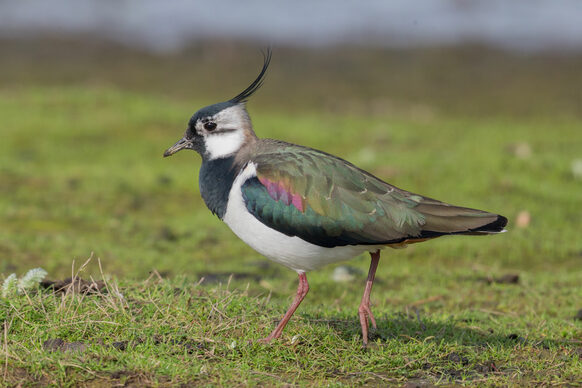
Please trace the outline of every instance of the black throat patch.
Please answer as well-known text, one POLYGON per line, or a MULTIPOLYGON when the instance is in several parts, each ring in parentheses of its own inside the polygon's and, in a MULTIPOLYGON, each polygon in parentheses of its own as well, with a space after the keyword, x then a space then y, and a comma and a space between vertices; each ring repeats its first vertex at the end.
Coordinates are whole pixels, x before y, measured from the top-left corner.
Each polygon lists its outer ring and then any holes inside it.
POLYGON ((207 207, 222 220, 226 212, 229 194, 233 183, 240 170, 234 162, 234 157, 230 157, 211 160, 203 160, 200 170, 199 177, 199 186, 202 197, 207 207))

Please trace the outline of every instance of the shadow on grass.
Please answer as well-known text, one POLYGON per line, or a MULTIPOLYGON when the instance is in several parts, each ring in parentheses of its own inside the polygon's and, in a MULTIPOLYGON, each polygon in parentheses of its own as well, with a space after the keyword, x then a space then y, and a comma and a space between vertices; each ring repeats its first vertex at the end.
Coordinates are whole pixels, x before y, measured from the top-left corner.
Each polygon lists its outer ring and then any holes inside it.
MULTIPOLYGON (((527 338, 526 334, 515 333, 507 334, 495 333, 494 329, 484 329, 472 324, 472 319, 452 318, 444 322, 431 320, 430 317, 422 317, 415 311, 408 314, 398 313, 391 316, 385 315, 376 318, 377 328, 370 328, 369 337, 370 342, 376 342, 385 343, 395 339, 420 342, 430 339, 460 346, 481 347, 500 346, 513 349, 516 345, 530 346, 541 349, 549 349, 561 346, 579 347, 581 344, 561 339, 543 339, 527 338)), ((335 331, 339 337, 346 341, 350 341, 354 336, 361 337, 361 329, 356 313, 353 318, 322 319, 314 316, 307 315, 306 319, 313 324, 325 325, 335 331)))
MULTIPOLYGON (((399 365, 388 368, 389 374, 380 367, 374 370, 377 376, 392 377, 397 369, 409 380, 406 386, 423 387, 431 386, 436 381, 455 383, 486 381, 491 378, 498 379, 514 375, 519 368, 508 363, 503 351, 498 352, 494 349, 507 350, 525 354, 536 354, 547 361, 555 359, 559 349, 569 348, 571 356, 582 355, 582 343, 560 339, 550 339, 528 338, 517 333, 507 334, 495 333, 493 329, 485 329, 475 326, 476 322, 470 319, 451 318, 445 321, 435 321, 428 317, 421 318, 417 313, 406 314, 400 313, 390 316, 377 317, 377 329, 370 328, 368 351, 373 355, 377 349, 391 349, 397 354, 410 353, 403 358, 407 361, 399 365), (419 352, 418 347, 406 348, 410 344, 426 345, 433 343, 452 345, 444 347, 437 347, 436 352, 429 350, 419 352)), ((316 325, 324 325, 335 331, 338 336, 348 342, 361 337, 361 329, 357 317, 346 319, 320 319, 308 316, 306 320, 316 325)))

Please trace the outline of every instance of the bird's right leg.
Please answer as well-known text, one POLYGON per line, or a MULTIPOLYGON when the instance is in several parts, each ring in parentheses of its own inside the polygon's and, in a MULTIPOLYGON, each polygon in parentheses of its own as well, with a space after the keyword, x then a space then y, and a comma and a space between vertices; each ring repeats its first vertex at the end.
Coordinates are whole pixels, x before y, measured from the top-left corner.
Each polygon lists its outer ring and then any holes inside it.
POLYGON ((310 289, 308 283, 305 272, 298 273, 299 278, 299 282, 295 298, 288 310, 282 319, 277 326, 269 336, 260 340, 260 342, 266 343, 276 338, 279 338, 283 330, 290 319, 310 289))
POLYGON ((364 293, 358 311, 361 325, 363 342, 364 347, 367 346, 368 340, 368 327, 369 325, 368 318, 371 322, 373 327, 376 328, 376 323, 370 307, 370 295, 375 277, 375 273, 380 259, 380 251, 373 252, 375 253, 370 252, 371 257, 371 261, 367 280, 364 293))

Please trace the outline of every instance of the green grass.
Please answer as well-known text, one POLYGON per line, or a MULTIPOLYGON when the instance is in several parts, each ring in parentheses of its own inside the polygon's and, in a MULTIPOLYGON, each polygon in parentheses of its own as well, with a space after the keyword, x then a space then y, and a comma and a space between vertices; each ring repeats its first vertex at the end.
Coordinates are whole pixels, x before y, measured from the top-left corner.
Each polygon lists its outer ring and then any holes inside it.
MULTIPOLYGON (((7 386, 77 386, 210 384, 215 385, 304 385, 423 384, 512 385, 516 386, 582 384, 582 321, 573 318, 582 307, 582 243, 580 236, 581 182, 571 172, 571 161, 582 158, 582 122, 570 109, 548 108, 533 114, 464 115, 439 109, 419 110, 417 106, 432 106, 430 98, 419 105, 362 115, 358 107, 343 112, 309 109, 299 103, 286 109, 283 104, 250 102, 249 109, 259 136, 278 138, 318 148, 343 157, 402 188, 459 205, 498 212, 510 218, 509 232, 498 236, 445 238, 383 253, 372 296, 373 309, 379 326, 372 334, 373 346, 362 350, 357 312, 369 259, 363 256, 346 263, 361 273, 346 283, 332 280, 334 265, 308 274, 311 290, 279 341, 264 346, 255 342, 268 334, 289 304, 297 283, 295 273, 271 263, 247 247, 205 208, 197 190, 198 155, 185 152, 164 160, 161 152, 180 137, 193 110, 211 102, 200 91, 195 100, 86 82, 36 82, 0 86, 0 215, 0 273, 5 277, 41 265, 53 280, 71 276, 88 257, 94 257, 79 275, 85 278, 105 279, 108 287, 95 294, 57 294, 44 290, 1 301, 0 377, 7 386), (51 351, 42 344, 54 338, 85 344, 81 351, 51 351), (529 211, 532 222, 519 229, 514 222, 520 211, 529 211), (519 157, 513 150, 516 143, 527 143, 532 151, 530 157, 519 157), (520 275, 518 284, 490 282, 508 273, 520 275)), ((366 91, 353 97, 366 101, 366 91)), ((274 91, 283 81, 275 77, 274 91)), ((219 89, 232 94, 231 85, 219 89)))

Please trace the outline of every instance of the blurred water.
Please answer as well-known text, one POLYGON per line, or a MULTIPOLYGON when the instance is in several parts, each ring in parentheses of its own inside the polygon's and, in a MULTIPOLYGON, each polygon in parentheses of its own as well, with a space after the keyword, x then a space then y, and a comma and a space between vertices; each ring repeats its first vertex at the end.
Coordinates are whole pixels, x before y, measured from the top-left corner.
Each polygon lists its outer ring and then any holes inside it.
POLYGON ((387 46, 405 46, 478 42, 516 50, 582 50, 582 0, 425 0, 421 1, 399 0, 368 0, 364 2, 337 0, 297 0, 290 2, 254 0, 191 1, 187 0, 0 0, 0 35, 43 34, 47 32, 96 34, 117 41, 158 51, 177 50, 192 41, 208 38, 241 38, 303 46, 324 45, 346 43, 387 46))

